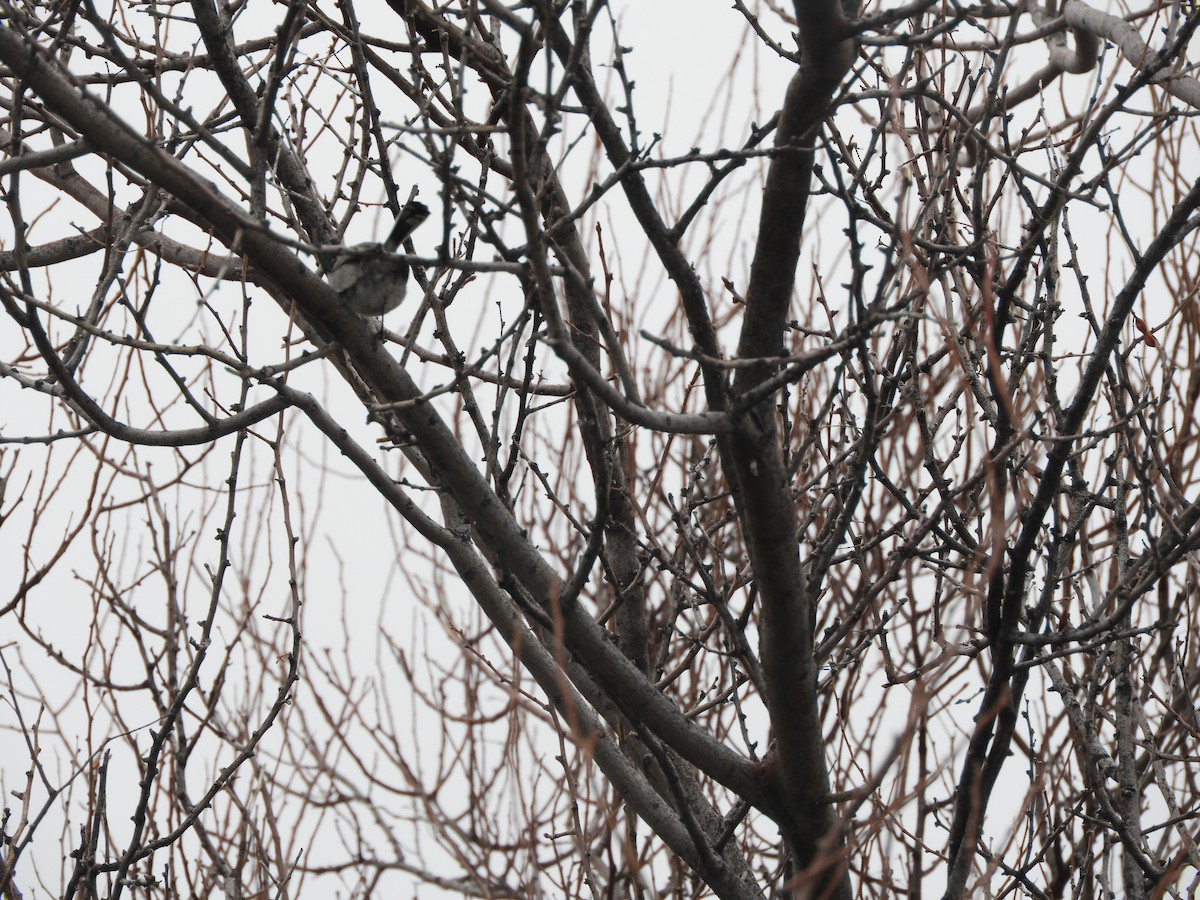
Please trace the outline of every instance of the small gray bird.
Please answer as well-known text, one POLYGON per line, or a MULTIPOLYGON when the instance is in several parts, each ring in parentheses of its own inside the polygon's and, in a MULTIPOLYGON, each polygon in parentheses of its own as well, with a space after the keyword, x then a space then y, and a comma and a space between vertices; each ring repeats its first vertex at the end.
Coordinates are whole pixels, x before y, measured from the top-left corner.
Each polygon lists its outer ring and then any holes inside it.
POLYGON ((384 243, 362 243, 349 248, 332 264, 327 273, 327 282, 353 311, 365 317, 381 316, 399 306, 405 296, 410 267, 407 262, 395 256, 396 250, 430 214, 428 206, 414 200, 406 204, 399 213, 384 243))

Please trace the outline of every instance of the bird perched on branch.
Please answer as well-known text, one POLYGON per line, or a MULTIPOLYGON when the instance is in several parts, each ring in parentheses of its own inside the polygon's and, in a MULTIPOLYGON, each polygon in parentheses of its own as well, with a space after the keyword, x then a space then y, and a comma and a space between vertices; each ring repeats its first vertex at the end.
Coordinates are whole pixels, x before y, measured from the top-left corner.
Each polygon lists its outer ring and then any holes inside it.
POLYGON ((404 299, 410 268, 408 263, 395 255, 398 248, 429 215, 430 211, 425 204, 412 200, 401 209, 384 243, 363 243, 346 248, 327 270, 327 282, 352 311, 366 317, 380 316, 398 307, 404 299))

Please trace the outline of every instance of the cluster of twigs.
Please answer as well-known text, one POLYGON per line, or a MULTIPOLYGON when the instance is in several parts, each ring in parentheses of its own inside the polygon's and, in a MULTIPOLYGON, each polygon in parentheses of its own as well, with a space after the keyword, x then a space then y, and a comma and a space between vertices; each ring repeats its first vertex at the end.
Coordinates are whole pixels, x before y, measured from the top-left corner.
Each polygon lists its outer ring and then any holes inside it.
POLYGON ((761 2, 690 12, 671 35, 644 33, 645 7, 606 0, 389 0, 383 3, 68 2, 0 6, 0 193, 8 218, 0 234, 0 666, 1 897, 391 894, 415 879, 455 895, 487 897, 1182 897, 1200 871, 1194 837, 1197 652, 1196 275, 1198 83, 1187 58, 1200 13, 1176 2, 1104 9, 1077 1, 1020 4, 761 2), (323 262, 385 223, 416 190, 435 211, 417 242, 408 302, 381 322, 356 317, 321 278, 323 262), (720 73, 712 101, 659 91, 675 66, 694 79, 720 73), (703 24, 724 57, 676 51, 703 24))

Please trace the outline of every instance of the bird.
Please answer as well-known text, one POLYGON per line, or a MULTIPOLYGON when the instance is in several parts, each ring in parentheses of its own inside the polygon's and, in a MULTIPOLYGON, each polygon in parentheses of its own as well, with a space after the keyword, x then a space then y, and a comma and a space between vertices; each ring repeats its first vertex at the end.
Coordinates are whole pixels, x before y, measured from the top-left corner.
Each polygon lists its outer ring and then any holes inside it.
POLYGON ((393 310, 401 304, 405 296, 410 268, 408 262, 396 256, 397 249, 430 215, 429 207, 412 199, 400 211, 386 239, 382 244, 370 242, 350 246, 340 253, 327 271, 326 281, 349 308, 363 317, 376 317, 393 310))

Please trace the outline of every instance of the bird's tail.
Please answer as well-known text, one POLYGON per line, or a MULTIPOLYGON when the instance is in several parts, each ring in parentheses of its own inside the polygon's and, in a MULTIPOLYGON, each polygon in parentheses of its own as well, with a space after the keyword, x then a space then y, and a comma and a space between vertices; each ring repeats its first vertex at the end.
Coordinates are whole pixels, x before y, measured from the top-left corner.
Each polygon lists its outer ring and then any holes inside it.
POLYGON ((409 202, 402 208, 393 225, 384 245, 387 252, 394 252, 406 238, 410 236, 430 215, 430 209, 423 203, 414 200, 409 202))

